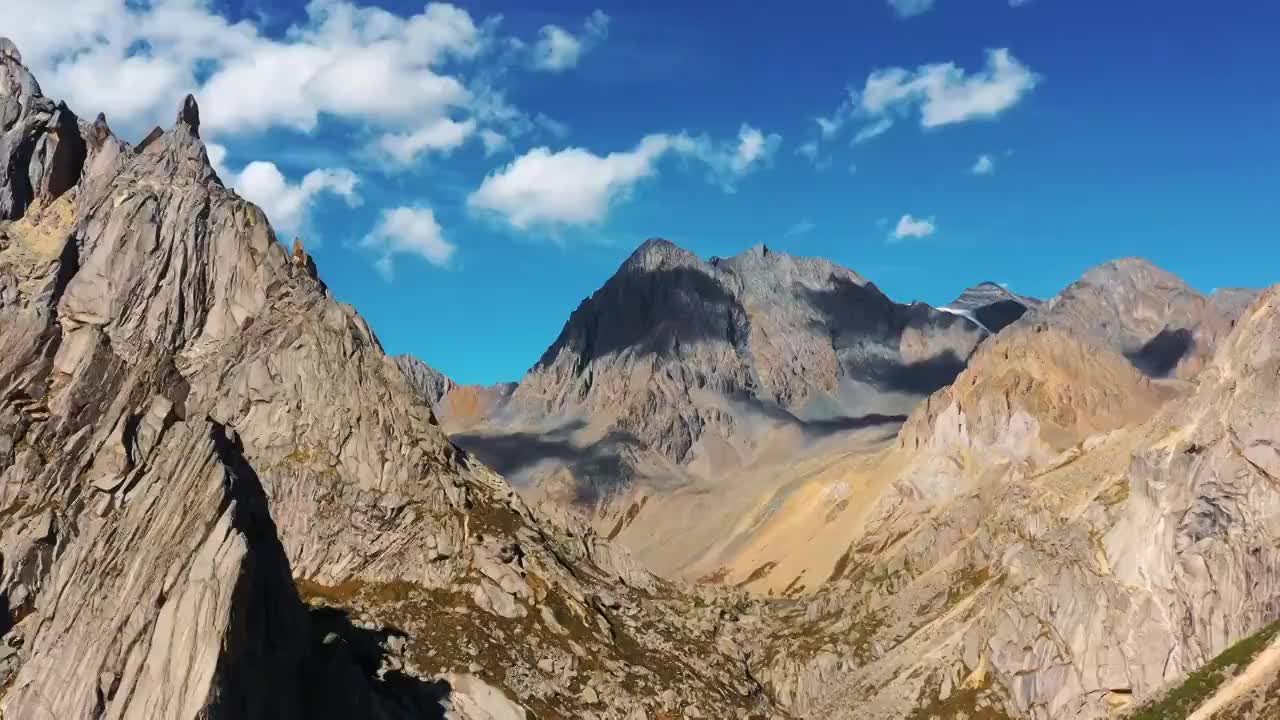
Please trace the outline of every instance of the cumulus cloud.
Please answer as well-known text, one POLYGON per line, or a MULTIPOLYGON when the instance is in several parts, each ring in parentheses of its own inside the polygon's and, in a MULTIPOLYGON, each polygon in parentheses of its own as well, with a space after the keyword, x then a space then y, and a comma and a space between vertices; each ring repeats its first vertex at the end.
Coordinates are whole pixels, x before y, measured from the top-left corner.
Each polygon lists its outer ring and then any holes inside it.
POLYGON ((420 119, 435 120, 449 107, 467 104, 468 92, 460 78, 441 73, 437 67, 448 59, 476 57, 488 39, 465 10, 444 3, 428 3, 421 13, 407 17, 338 0, 315 0, 306 6, 306 19, 278 39, 265 35, 250 21, 232 22, 201 0, 92 0, 54 0, 34 4, 18 0, 0 0, 0 15, 25 18, 5 33, 11 34, 50 95, 67 99, 87 114, 102 110, 116 126, 136 129, 165 120, 183 94, 194 89, 202 101, 202 122, 208 131, 260 130, 281 125, 309 132, 324 113, 382 124, 404 124, 420 119))
POLYGON ((888 0, 888 3, 897 14, 901 18, 913 17, 931 10, 934 4, 934 0, 888 0))
POLYGON ((687 134, 654 134, 646 136, 631 150, 599 155, 583 148, 573 147, 553 152, 548 146, 532 149, 486 177, 478 189, 469 196, 467 205, 476 210, 493 213, 518 229, 596 224, 602 222, 613 205, 628 198, 639 181, 657 174, 659 161, 665 156, 676 155, 697 161, 708 168, 711 179, 727 191, 733 191, 735 182, 769 161, 782 141, 780 137, 743 124, 735 140, 716 142, 704 136, 693 137, 687 134))
POLYGON ((891 240, 895 241, 910 238, 921 238, 933 235, 936 231, 936 226, 933 218, 926 219, 916 218, 907 213, 900 218, 891 236, 891 240))
POLYGON ((864 143, 888 132, 899 119, 919 115, 920 125, 927 129, 976 120, 993 118, 1016 105, 1039 84, 1042 78, 1005 49, 988 50, 985 67, 975 72, 969 72, 951 63, 928 64, 913 70, 898 67, 879 69, 869 74, 861 90, 851 92, 831 114, 816 118, 823 141, 837 136, 846 125, 857 127, 852 140, 853 144, 864 143))
POLYGON ((628 195, 638 181, 655 173, 655 162, 672 148, 673 139, 665 135, 646 136, 633 150, 600 156, 581 148, 568 148, 554 153, 547 147, 534 148, 500 170, 487 176, 479 188, 468 197, 470 207, 496 212, 517 228, 526 229, 534 225, 576 225, 597 223, 603 220, 611 203, 628 195))
POLYGON ((336 195, 352 207, 360 205, 362 201, 356 189, 360 178, 348 168, 327 168, 312 170, 296 183, 290 182, 273 162, 253 161, 237 172, 226 166, 226 148, 211 142, 206 148, 211 162, 222 181, 243 197, 259 206, 267 215, 278 235, 285 236, 307 233, 309 226, 309 214, 317 198, 323 194, 336 195))
POLYGON ((992 156, 988 154, 982 154, 977 159, 971 169, 971 173, 975 175, 988 175, 995 172, 995 162, 992 156))
POLYGON ((395 258, 399 255, 415 255, 438 267, 447 267, 457 247, 446 239, 432 209, 423 207, 398 207, 383 210, 378 223, 360 242, 360 246, 374 253, 377 257, 375 266, 388 282, 393 276, 395 258))
MULTIPOLYGON (((775 134, 766 135, 761 131, 744 123, 740 128, 737 147, 730 158, 728 167, 731 176, 737 177, 746 174, 772 156, 780 145, 781 137, 775 134)), ((705 151, 701 158, 715 166, 715 150, 705 151)))
POLYGON ((422 154, 433 151, 447 155, 469 138, 476 129, 476 122, 472 119, 456 121, 446 117, 442 117, 411 132, 384 134, 376 143, 376 152, 385 156, 395 163, 402 165, 410 165, 422 154))
POLYGON ((888 117, 894 114, 912 114, 918 110, 922 127, 931 128, 978 119, 992 118, 1014 106, 1039 83, 1040 77, 1019 61, 1006 49, 988 50, 986 67, 971 74, 952 63, 924 65, 913 72, 899 67, 877 70, 869 76, 861 93, 860 103, 862 111, 871 116, 888 117))
POLYGON ((551 72, 561 72, 575 67, 583 55, 601 42, 607 35, 610 17, 598 8, 584 22, 581 31, 577 36, 557 25, 546 25, 539 30, 538 38, 532 49, 532 64, 535 69, 551 72))
MULTIPOLYGON (((475 19, 464 8, 432 1, 415 14, 400 14, 346 0, 311 0, 299 22, 270 35, 252 20, 233 21, 211 0, 0 0, 0 17, 21 17, 24 21, 4 30, 15 40, 49 96, 62 99, 87 116, 103 110, 114 128, 127 137, 138 138, 154 124, 167 124, 181 97, 193 91, 201 102, 202 128, 208 138, 224 138, 282 128, 311 134, 326 117, 341 121, 355 132, 372 137, 371 154, 394 167, 412 163, 433 152, 446 153, 478 135, 489 153, 502 145, 496 139, 554 130, 554 120, 540 120, 511 105, 498 82, 509 77, 504 68, 525 58, 522 41, 498 36, 499 18, 475 19)), ((576 37, 574 59, 604 38, 609 18, 597 10, 576 37)), ((553 63, 567 64, 567 56, 559 50, 553 63)))

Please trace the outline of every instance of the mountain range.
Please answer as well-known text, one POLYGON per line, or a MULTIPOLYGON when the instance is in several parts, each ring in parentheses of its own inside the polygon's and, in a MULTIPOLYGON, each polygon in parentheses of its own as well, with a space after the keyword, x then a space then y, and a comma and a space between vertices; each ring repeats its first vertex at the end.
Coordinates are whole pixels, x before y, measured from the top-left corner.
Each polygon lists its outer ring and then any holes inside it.
POLYGON ((0 714, 7 718, 451 718, 457 720, 739 718, 1274 718, 1280 703, 1280 287, 1201 293, 1142 259, 1106 262, 1044 302, 983 282, 942 308, 895 302, 854 270, 757 246, 733 257, 703 259, 664 240, 647 240, 572 316, 519 383, 461 386, 414 357, 390 358, 357 310, 336 300, 300 240, 285 249, 264 213, 221 182, 200 137, 200 106, 187 96, 170 127, 133 144, 45 96, 10 41, 0 39, 0 368, 0 714))

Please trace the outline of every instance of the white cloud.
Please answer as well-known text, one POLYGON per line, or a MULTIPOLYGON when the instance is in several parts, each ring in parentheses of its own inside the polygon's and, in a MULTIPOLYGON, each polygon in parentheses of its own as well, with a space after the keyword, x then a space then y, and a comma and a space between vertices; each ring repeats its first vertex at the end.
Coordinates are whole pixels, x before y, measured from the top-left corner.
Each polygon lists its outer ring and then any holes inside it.
POLYGON ((534 148, 486 177, 478 189, 467 198, 472 209, 495 213, 517 229, 596 224, 602 222, 613 205, 626 199, 641 180, 656 175, 658 162, 665 156, 672 154, 698 161, 708 167, 712 180, 731 193, 737 181, 768 161, 780 146, 780 137, 743 124, 736 139, 717 143, 705 136, 693 137, 686 134, 655 134, 644 137, 634 149, 601 156, 582 148, 573 147, 554 152, 548 147, 534 148))
POLYGON ((808 234, 816 228, 816 224, 808 218, 804 218, 792 226, 784 233, 784 237, 790 238, 808 234))
POLYGON ((385 134, 376 142, 376 151, 402 166, 412 164, 421 154, 432 151, 447 155, 469 138, 476 129, 476 123, 473 118, 459 122, 446 117, 442 117, 431 123, 411 132, 385 134))
POLYGON ((373 252, 379 257, 374 264, 388 281, 392 280, 395 255, 415 255, 438 267, 447 267, 457 247, 447 240, 431 209, 419 207, 398 207, 383 210, 379 221, 372 231, 360 241, 360 246, 373 252))
POLYGON ((1014 106, 1039 83, 1040 77, 1019 61, 1006 49, 988 50, 986 68, 971 74, 951 63, 925 65, 913 72, 902 68, 887 68, 870 73, 860 97, 860 110, 867 115, 886 119, 894 114, 906 114, 919 110, 921 127, 930 128, 977 119, 992 118, 1014 106))
MULTIPOLYGON (((3 30, 16 42, 49 96, 64 100, 86 117, 103 110, 114 129, 129 140, 139 138, 153 125, 168 125, 181 98, 190 91, 200 100, 204 137, 222 139, 280 128, 311 134, 327 117, 342 121, 352 134, 373 134, 372 154, 394 166, 411 163, 431 152, 447 152, 478 135, 491 153, 500 145, 496 138, 555 131, 555 120, 532 117, 507 102, 498 81, 511 77, 504 69, 527 58, 527 44, 498 34, 499 18, 475 19, 464 8, 432 1, 415 14, 404 15, 347 0, 311 0, 297 23, 269 34, 252 20, 233 21, 211 0, 0 0, 0 17, 21 17, 23 21, 3 30)), ((579 36, 580 54, 604 37, 609 19, 599 11, 588 17, 579 36)))
POLYGON ((899 16, 903 18, 915 16, 929 11, 934 6, 934 0, 888 0, 888 3, 899 16))
POLYGON ((759 130, 743 123, 740 129, 738 146, 729 162, 729 169, 735 175, 741 175, 750 171, 753 167, 769 158, 776 150, 781 140, 779 135, 771 135, 767 136, 759 130))
POLYGON ((281 39, 267 36, 249 21, 231 22, 201 0, 51 0, 34 4, 20 0, 0 0, 0 16, 24 18, 22 23, 7 29, 51 96, 65 99, 87 116, 103 110, 115 126, 137 132, 151 124, 164 123, 182 96, 193 89, 202 102, 202 122, 206 130, 234 132, 282 126, 309 132, 324 113, 379 124, 407 125, 419 120, 434 121, 450 107, 467 105, 469 94, 461 79, 437 71, 445 60, 476 57, 488 40, 466 11, 444 3, 428 3, 420 14, 404 17, 373 7, 363 7, 339 0, 315 0, 306 6, 307 19, 287 30, 281 39))
POLYGON ((490 156, 508 147, 510 142, 505 135, 491 129, 481 130, 480 137, 486 157, 490 156))
POLYGON ((987 51, 986 67, 972 74, 951 63, 926 64, 913 71, 899 67, 879 69, 869 74, 861 91, 850 91, 849 96, 829 115, 815 118, 823 141, 836 137, 848 124, 857 127, 851 142, 859 145, 886 133, 901 118, 919 114, 921 127, 932 128, 974 120, 993 118, 1017 104, 1040 83, 1041 78, 1013 56, 1006 48, 987 51))
POLYGON ((977 159, 971 169, 971 173, 975 175, 988 175, 995 173, 995 162, 991 155, 987 154, 982 154, 977 159))
POLYGON ((893 126, 893 121, 888 118, 882 118, 860 128, 853 138, 853 144, 861 144, 881 135, 888 131, 893 126))
POLYGON ((606 37, 610 20, 608 15, 597 8, 584 22, 581 33, 576 36, 558 25, 546 25, 539 30, 538 39, 532 49, 532 63, 534 68, 550 72, 559 72, 573 68, 577 65, 582 55, 593 48, 606 37))
MULTIPOLYGON (((936 0, 887 0, 888 4, 892 7, 899 17, 904 18, 915 16, 927 12, 933 8, 936 0)), ((1029 4, 1030 0, 1008 0, 1008 5, 1015 8, 1029 4)))
POLYGON ((810 141, 798 146, 796 150, 796 154, 806 157, 812 161, 816 161, 819 151, 819 144, 815 141, 810 141))
POLYGON ((857 97, 855 91, 849 90, 848 95, 829 116, 819 116, 814 119, 819 127, 822 140, 828 140, 837 135, 853 116, 856 109, 856 101, 857 97))
POLYGON ((672 148, 673 139, 665 135, 646 136, 633 150, 599 156, 581 148, 570 148, 553 153, 548 147, 534 148, 500 170, 487 176, 479 188, 468 197, 470 207, 499 213, 513 226, 524 230, 535 225, 577 225, 598 223, 603 220, 612 202, 625 197, 639 180, 654 174, 656 161, 672 148))
POLYGON ((279 236, 285 237, 307 232, 309 228, 309 214, 318 196, 325 193, 336 195, 353 207, 361 204, 361 198, 355 190, 360 178, 348 168, 325 168, 308 172, 299 183, 291 183, 273 162, 255 161, 248 163, 239 173, 225 166, 227 152, 223 146, 211 142, 206 148, 212 165, 225 185, 234 189, 238 194, 262 208, 279 236))
POLYGON ((907 238, 921 238, 933 235, 936 231, 936 226, 933 218, 925 219, 914 218, 910 213, 901 217, 892 234, 891 240, 899 240, 907 238))

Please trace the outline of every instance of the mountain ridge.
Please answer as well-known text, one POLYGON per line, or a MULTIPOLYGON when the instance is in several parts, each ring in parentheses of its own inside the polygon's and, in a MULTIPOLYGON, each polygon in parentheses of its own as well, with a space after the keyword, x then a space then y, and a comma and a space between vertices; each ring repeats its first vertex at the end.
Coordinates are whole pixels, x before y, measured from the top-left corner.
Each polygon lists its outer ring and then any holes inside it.
POLYGON ((0 598, 7 612, 0 614, 0 713, 14 718, 460 718, 595 715, 616 720, 639 713, 773 714, 773 704, 744 670, 745 633, 729 610, 739 599, 704 591, 699 596, 647 574, 624 551, 568 517, 556 519, 529 508, 501 478, 449 442, 401 369, 355 310, 333 298, 300 245, 286 252, 262 211, 226 188, 215 175, 199 133, 199 108, 188 96, 173 126, 135 147, 113 137, 103 118, 77 126, 89 149, 71 187, 42 181, 52 167, 33 149, 70 141, 50 119, 62 109, 37 97, 16 52, 0 53, 0 115, 22 131, 0 141, 4 188, 21 188, 17 175, 39 180, 0 224, 0 336, 9 350, 0 363, 0 598))

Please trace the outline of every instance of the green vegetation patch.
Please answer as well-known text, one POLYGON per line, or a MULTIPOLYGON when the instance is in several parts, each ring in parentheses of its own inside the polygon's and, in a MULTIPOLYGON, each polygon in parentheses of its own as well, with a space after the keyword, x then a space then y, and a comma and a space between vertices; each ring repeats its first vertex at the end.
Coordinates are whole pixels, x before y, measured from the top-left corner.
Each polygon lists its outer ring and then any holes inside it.
POLYGON ((1160 698, 1136 710, 1128 716, 1128 720, 1180 720, 1186 717, 1214 694, 1221 685, 1247 666, 1280 632, 1280 620, 1268 625, 1258 632, 1236 643, 1225 650, 1203 667, 1189 674, 1181 684, 1168 691, 1160 698))

